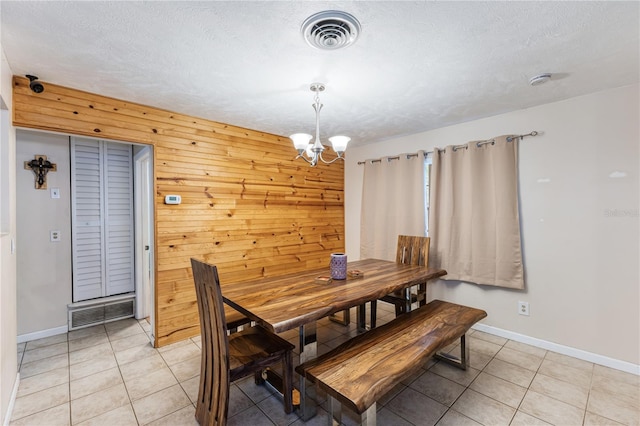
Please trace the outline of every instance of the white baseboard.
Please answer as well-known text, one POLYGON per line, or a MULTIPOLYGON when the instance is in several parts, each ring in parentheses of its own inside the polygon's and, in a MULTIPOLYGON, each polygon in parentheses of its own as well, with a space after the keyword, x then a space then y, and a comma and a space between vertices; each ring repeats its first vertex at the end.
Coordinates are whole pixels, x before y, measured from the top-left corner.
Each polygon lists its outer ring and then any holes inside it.
POLYGON ((480 331, 530 345, 594 363, 640 376, 640 365, 615 359, 601 355, 543 340, 502 329, 482 324, 475 324, 472 328, 480 331))
POLYGON ((17 336, 17 343, 22 343, 43 338, 66 333, 68 332, 68 325, 58 327, 31 333, 20 335, 17 336))
POLYGON ((12 417, 12 413, 15 403, 19 386, 20 380, 20 375, 19 371, 16 375, 16 379, 13 387, 6 414, 3 421, 3 426, 8 426, 12 417))

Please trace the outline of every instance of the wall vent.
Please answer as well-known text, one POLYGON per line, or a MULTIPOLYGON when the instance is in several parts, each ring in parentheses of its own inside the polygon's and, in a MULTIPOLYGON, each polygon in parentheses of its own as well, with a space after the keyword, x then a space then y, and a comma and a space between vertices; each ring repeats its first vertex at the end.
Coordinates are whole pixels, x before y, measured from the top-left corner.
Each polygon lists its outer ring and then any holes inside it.
POLYGON ((100 298, 68 305, 68 327, 70 331, 73 330, 131 317, 135 316, 135 293, 130 295, 100 298))

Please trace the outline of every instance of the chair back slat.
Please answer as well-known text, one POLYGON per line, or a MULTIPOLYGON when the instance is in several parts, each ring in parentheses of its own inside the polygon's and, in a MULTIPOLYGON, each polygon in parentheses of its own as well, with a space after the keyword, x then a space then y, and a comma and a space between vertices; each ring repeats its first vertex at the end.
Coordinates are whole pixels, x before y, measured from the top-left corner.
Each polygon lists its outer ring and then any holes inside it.
POLYGON ((196 260, 191 259, 193 273, 199 310, 202 338, 202 358, 198 409, 196 413, 196 417, 201 425, 225 425, 228 409, 230 384, 229 363, 229 352, 227 336, 227 329, 223 301, 219 284, 219 279, 216 267, 196 260))
POLYGON ((423 266, 428 266, 430 237, 398 235, 396 262, 399 263, 423 266))

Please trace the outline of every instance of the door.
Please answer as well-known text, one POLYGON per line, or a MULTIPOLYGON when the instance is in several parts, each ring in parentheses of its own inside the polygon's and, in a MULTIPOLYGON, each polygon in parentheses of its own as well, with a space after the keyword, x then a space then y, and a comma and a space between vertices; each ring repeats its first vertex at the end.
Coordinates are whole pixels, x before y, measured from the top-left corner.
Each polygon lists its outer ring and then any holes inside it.
POLYGON ((150 318, 150 322, 153 323, 153 282, 154 278, 153 241, 153 172, 152 149, 144 146, 134 157, 135 168, 134 173, 134 191, 135 197, 134 201, 135 211, 136 235, 135 253, 136 261, 136 318, 150 318))
POLYGON ((130 292, 134 291, 133 169, 132 145, 72 137, 71 142, 72 233, 73 265, 73 298, 74 302, 130 292))

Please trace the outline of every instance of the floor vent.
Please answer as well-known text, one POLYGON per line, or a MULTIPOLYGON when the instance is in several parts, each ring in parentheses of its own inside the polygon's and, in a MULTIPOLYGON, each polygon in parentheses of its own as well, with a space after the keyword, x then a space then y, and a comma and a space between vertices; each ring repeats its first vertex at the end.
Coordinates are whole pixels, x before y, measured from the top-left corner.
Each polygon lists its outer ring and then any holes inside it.
POLYGON ((73 330, 131 317, 135 315, 135 295, 126 295, 90 300, 90 301, 75 303, 68 306, 69 330, 73 330))

